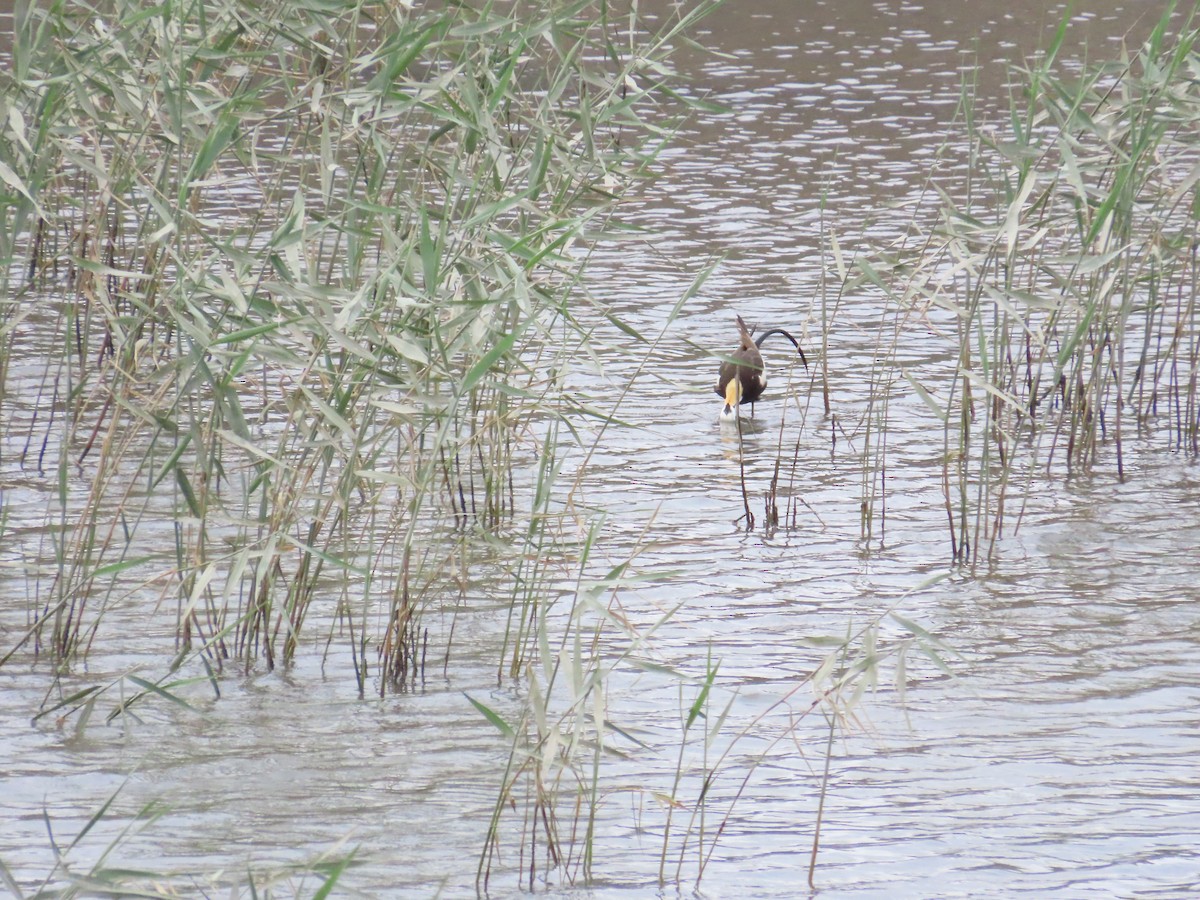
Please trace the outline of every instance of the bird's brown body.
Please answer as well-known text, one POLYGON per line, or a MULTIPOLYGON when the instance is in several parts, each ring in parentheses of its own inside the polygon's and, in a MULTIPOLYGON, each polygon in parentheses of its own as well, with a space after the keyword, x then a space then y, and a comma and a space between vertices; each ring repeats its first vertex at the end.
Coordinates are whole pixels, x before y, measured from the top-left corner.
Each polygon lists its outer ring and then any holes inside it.
POLYGON ((731 416, 735 414, 736 406, 742 402, 754 402, 764 393, 767 382, 762 355, 749 330, 739 314, 737 321, 739 332, 739 344, 728 360, 722 363, 715 392, 727 400, 722 415, 731 416))
POLYGON ((728 360, 722 363, 715 392, 724 398, 725 402, 721 415, 722 420, 735 420, 739 403, 747 402, 752 404, 761 397, 767 387, 767 380, 764 362, 759 348, 765 339, 773 334, 783 334, 794 344, 806 369, 807 363, 802 350, 794 337, 782 329, 772 329, 763 333, 756 341, 740 315, 736 319, 739 331, 739 343, 728 360))

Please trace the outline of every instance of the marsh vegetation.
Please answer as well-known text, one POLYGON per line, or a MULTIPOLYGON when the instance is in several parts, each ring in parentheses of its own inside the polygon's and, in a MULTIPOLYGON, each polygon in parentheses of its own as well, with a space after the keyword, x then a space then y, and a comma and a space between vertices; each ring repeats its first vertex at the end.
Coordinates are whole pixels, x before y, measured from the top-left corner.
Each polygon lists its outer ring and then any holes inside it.
MULTIPOLYGON (((67 668, 103 637, 107 609, 121 602, 173 607, 179 661, 194 654, 211 672, 290 663, 319 594, 329 639, 351 646, 359 689, 385 692, 416 679, 429 657, 420 611, 451 596, 471 561, 470 534, 491 534, 522 548, 553 516, 547 495, 513 481, 517 466, 536 459, 539 484, 556 469, 558 428, 612 411, 581 408, 561 385, 589 343, 589 318, 606 314, 581 283, 590 244, 602 239, 615 198, 646 169, 684 103, 670 90, 669 46, 702 9, 655 32, 592 4, 536 4, 520 11, 285 5, 254 13, 239 4, 169 5, 148 14, 132 3, 21 12, 5 116, 8 134, 3 392, 6 448, 21 472, 53 488, 37 516, 54 530, 22 553, 30 568, 29 631, 6 652, 34 649, 53 666, 67 668)), ((538 593, 537 568, 514 572, 518 599, 538 593)), ((522 668, 523 630, 517 627, 512 671, 522 668)))
MULTIPOLYGON (((1196 32, 1190 19, 1175 21, 1171 5, 1144 45, 1104 63, 1063 65, 1058 56, 1069 23, 1065 18, 1047 49, 1026 68, 1015 72, 1008 119, 980 119, 968 84, 960 107, 961 145, 969 153, 966 184, 931 179, 928 189, 941 201, 936 220, 914 222, 906 238, 861 261, 843 291, 869 285, 883 291, 894 308, 894 331, 883 333, 879 357, 887 361, 911 329, 929 329, 944 337, 954 356, 953 376, 925 385, 900 367, 881 366, 880 384, 902 384, 917 392, 944 426, 943 488, 951 559, 970 564, 995 553, 997 539, 1019 527, 1024 499, 1042 480, 1090 473, 1098 466, 1110 466, 1124 479, 1123 450, 1131 435, 1163 434, 1169 449, 1194 456, 1200 451, 1197 382, 1200 341, 1196 307, 1200 150, 1194 127, 1200 116, 1200 98, 1195 94, 1196 32)), ((881 480, 872 478, 864 495, 864 531, 883 502, 881 480)), ((879 391, 878 435, 886 435, 886 389, 879 391)), ((871 469, 883 470, 888 453, 880 448, 871 469)), ((885 438, 878 436, 868 442, 881 448, 885 438)))
MULTIPOLYGON (((18 5, 12 65, 1 95, 0 433, 3 554, 24 594, 5 598, 0 665, 44 672, 49 687, 34 721, 85 730, 97 714, 117 724, 158 703, 197 716, 242 676, 294 669, 306 660, 365 700, 414 693, 459 664, 465 611, 491 604, 502 624, 492 669, 501 697, 471 691, 465 700, 503 742, 476 878, 484 891, 505 874, 530 890, 596 878, 605 806, 634 794, 636 830, 653 834, 657 884, 700 883, 753 779, 783 745, 812 748, 816 805, 803 842, 813 882, 835 733, 857 725, 861 700, 884 683, 901 704, 914 667, 944 677, 954 652, 895 599, 831 633, 806 636, 798 675, 756 714, 731 724, 732 694, 720 691, 720 647, 693 671, 661 662, 649 648, 680 607, 668 603, 639 620, 622 598, 670 579, 638 566, 654 526, 606 547, 610 513, 583 489, 631 394, 663 386, 651 370, 720 262, 706 259, 649 330, 615 310, 587 276, 593 255, 630 237, 619 211, 624 194, 655 174, 684 117, 726 112, 677 77, 672 58, 712 8, 704 3, 658 15, 586 1, 434 8, 359 3, 18 5), (664 750, 610 713, 609 686, 635 672, 669 680, 676 693, 671 745, 664 750), (616 790, 604 780, 609 761, 667 754, 668 785, 616 790), (134 631, 150 636, 153 653, 102 679, 87 669, 134 631)), ((1200 452, 1195 291, 1199 171, 1196 31, 1168 11, 1146 43, 1117 60, 1084 67, 1059 60, 1067 19, 1044 52, 1014 77, 1008 118, 981 118, 968 83, 945 152, 969 157, 952 181, 930 170, 925 197, 900 240, 851 242, 827 210, 821 224, 827 271, 808 335, 813 374, 791 378, 770 466, 749 466, 738 443, 739 504, 729 509, 730 530, 801 533, 821 516, 803 497, 804 441, 814 430, 852 447, 859 475, 861 546, 868 555, 886 530, 897 394, 916 395, 943 435, 934 477, 945 507, 945 570, 921 581, 924 587, 995 557, 1037 485, 1110 466, 1122 477, 1128 436, 1164 436, 1167 451, 1200 452), (875 354, 830 368, 829 338, 857 297, 880 301, 875 354), (933 333, 950 361, 934 370, 907 368, 898 350, 913 332, 933 333), (859 409, 839 401, 838 377, 867 386, 859 409)), ((107 813, 111 799, 65 849, 41 887, 64 894, 143 888, 157 876, 98 863, 72 867, 71 852, 107 813)), ((340 846, 333 854, 248 880, 264 887, 301 873, 300 893, 326 894, 354 861, 340 846)), ((715 373, 723 345, 703 362, 715 373)))

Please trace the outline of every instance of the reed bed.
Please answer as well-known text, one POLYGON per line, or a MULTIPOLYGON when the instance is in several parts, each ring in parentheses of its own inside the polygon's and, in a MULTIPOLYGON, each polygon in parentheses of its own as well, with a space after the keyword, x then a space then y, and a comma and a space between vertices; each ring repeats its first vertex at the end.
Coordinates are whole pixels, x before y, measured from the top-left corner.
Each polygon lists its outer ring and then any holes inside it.
POLYGON ((927 186, 938 207, 931 219, 916 215, 902 241, 847 258, 834 233, 826 236, 831 267, 841 275, 832 315, 820 306, 827 329, 845 297, 866 291, 883 298, 877 349, 869 368, 855 370, 870 386, 867 406, 855 417, 862 461, 862 536, 865 544, 883 537, 892 401, 898 389, 918 396, 943 429, 942 488, 951 559, 968 564, 997 555, 999 538, 1018 527, 1028 494, 1043 478, 1076 477, 1109 465, 1124 480, 1130 440, 1194 456, 1200 453, 1200 327, 1196 304, 1200 154, 1194 13, 1180 17, 1171 5, 1143 45, 1109 62, 1079 67, 1058 59, 1070 18, 1064 17, 1052 42, 1033 63, 1012 73, 1010 115, 1000 122, 982 120, 966 84, 956 132, 943 150, 927 186), (919 378, 897 363, 897 346, 916 332, 927 347, 932 334, 944 344, 945 374, 919 378))
MULTIPOLYGON (((304 643, 348 646, 360 692, 410 685, 426 665, 429 648, 421 612, 461 589, 477 535, 519 536, 548 522, 544 497, 527 505, 515 480, 525 468, 556 466, 558 426, 595 410, 582 409, 561 384, 592 338, 580 316, 606 314, 580 285, 589 253, 621 193, 647 169, 685 103, 670 87, 669 53, 700 9, 650 31, 636 14, 587 1, 412 9, 359 2, 250 4, 216 1, 155 6, 116 2, 19 7, 12 73, 4 79, 0 251, 7 262, 0 311, 0 418, 6 465, 26 478, 32 503, 4 505, 10 526, 26 534, 18 554, 28 577, 27 629, 0 654, 0 664, 31 649, 64 672, 89 651, 114 607, 173 608, 177 662, 198 657, 211 678, 231 661, 243 670, 291 663, 304 643), (320 601, 327 634, 312 634, 307 619, 320 601)), ((533 571, 519 579, 533 597, 542 581, 533 571)))

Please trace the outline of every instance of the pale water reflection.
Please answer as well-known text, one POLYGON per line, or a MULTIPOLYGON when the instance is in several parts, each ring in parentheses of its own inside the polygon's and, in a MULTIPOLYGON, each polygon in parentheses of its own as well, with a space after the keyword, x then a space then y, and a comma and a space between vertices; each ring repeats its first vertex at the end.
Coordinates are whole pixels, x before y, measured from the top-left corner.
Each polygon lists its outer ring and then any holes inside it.
MULTIPOLYGON (((611 428, 590 462, 580 501, 608 512, 603 551, 618 560, 641 544, 639 568, 656 579, 622 595, 622 613, 642 628, 678 608, 650 645, 653 663, 700 675, 710 657, 719 661, 717 706, 732 701, 726 733, 747 729, 712 788, 715 808, 732 810, 701 883, 704 896, 797 896, 805 882, 822 773, 823 718, 792 724, 814 699, 807 692, 751 727, 824 657, 807 638, 840 633, 891 606, 939 635, 954 677, 914 659, 903 698, 887 683, 836 736, 816 878, 823 895, 859 897, 1033 895, 1193 896, 1200 891, 1200 628, 1194 558, 1200 534, 1200 475, 1154 437, 1128 447, 1128 481, 1117 484, 1103 464, 1093 479, 1040 484, 1024 501, 1022 528, 1000 538, 995 566, 972 575, 951 570, 940 479, 941 434, 920 400, 899 384, 891 397, 886 515, 864 539, 862 446, 871 368, 885 312, 870 296, 833 297, 828 234, 850 255, 866 240, 896 236, 934 200, 926 179, 955 171, 954 149, 938 157, 966 80, 979 80, 984 105, 1004 97, 1005 65, 1045 44, 1061 10, 1057 5, 876 2, 783 3, 736 0, 717 12, 702 39, 723 56, 687 55, 695 83, 732 111, 694 124, 626 215, 656 237, 597 255, 590 287, 642 333, 657 334, 694 275, 717 256, 726 259, 668 332, 652 377, 638 380, 619 413, 636 428, 611 428), (783 346, 766 345, 772 384, 742 440, 752 510, 758 518, 777 455, 789 462, 779 495, 797 506, 797 527, 747 533, 736 523, 743 509, 737 441, 719 431, 713 352, 728 350, 736 311, 760 327, 785 326, 804 341, 811 373, 783 346), (833 420, 823 413, 819 343, 822 292, 837 315, 827 357, 833 420)), ((407 694, 359 702, 344 650, 304 655, 294 671, 228 683, 220 701, 197 699, 204 715, 157 705, 123 727, 26 722, 45 689, 43 674, 0 668, 4 814, 0 858, 25 880, 50 867, 43 809, 66 838, 121 784, 120 811, 160 801, 167 813, 128 844, 119 859, 158 870, 260 869, 310 861, 344 844, 361 848, 342 885, 373 896, 469 895, 508 746, 462 696, 468 691, 502 713, 519 707, 520 685, 496 686, 494 657, 504 619, 486 611, 456 618, 456 647, 480 649, 407 694)), ((623 670, 609 683, 609 717, 650 749, 625 744, 606 775, 593 888, 570 896, 646 896, 656 889, 662 839, 652 791, 670 790, 683 699, 676 681, 623 670)), ((1158 15, 1083 2, 1074 17, 1094 59, 1158 15)), ((120 675, 160 644, 150 635, 111 657, 95 655, 77 682, 120 675)), ((903 346, 897 356, 913 372, 941 371, 947 350, 932 332, 903 346)), ((604 365, 618 387, 639 361, 614 355, 604 365)), ((96 853, 124 822, 100 825, 96 853)), ((609 397, 578 371, 580 392, 609 397)), ((694 858, 679 872, 686 888, 697 874, 694 858)), ((511 892, 516 879, 497 878, 493 894, 511 892)), ((504 595, 504 586, 474 585, 480 594, 504 595)), ((690 782, 703 762, 688 749, 690 782)))

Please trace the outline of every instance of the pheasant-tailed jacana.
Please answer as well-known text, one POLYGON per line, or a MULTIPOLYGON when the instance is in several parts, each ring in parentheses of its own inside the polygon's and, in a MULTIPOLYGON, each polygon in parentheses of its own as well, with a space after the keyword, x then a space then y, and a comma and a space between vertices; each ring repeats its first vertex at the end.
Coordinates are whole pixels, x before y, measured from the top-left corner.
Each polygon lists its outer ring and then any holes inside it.
POLYGON ((760 349, 766 338, 778 334, 788 338, 796 348, 807 371, 807 361, 797 340, 786 330, 779 328, 767 330, 755 340, 739 314, 736 318, 740 338, 738 348, 730 354, 730 360, 722 363, 715 392, 724 398, 724 406, 720 416, 722 421, 735 422, 739 403, 747 402, 751 404, 751 413, 753 416, 753 403, 761 397, 767 385, 766 371, 760 349))

